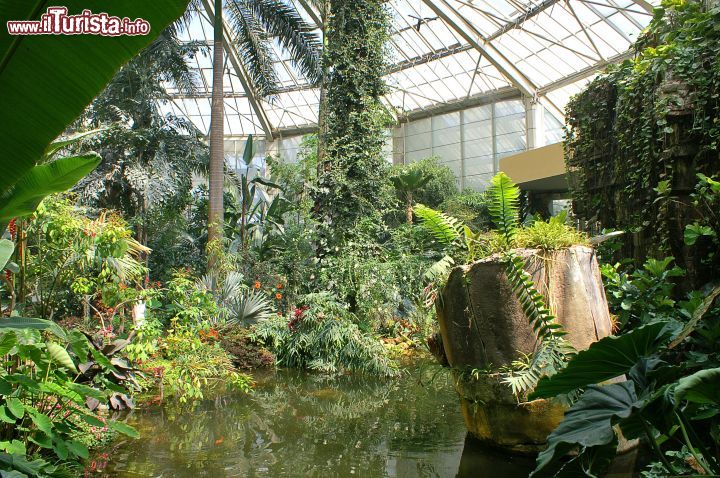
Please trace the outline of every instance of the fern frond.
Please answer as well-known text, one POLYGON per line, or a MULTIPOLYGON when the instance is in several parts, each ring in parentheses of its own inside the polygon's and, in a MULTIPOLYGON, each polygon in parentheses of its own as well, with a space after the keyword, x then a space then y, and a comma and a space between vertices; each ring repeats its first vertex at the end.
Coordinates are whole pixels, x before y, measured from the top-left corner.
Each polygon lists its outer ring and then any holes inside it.
POLYGON ((508 251, 505 255, 506 265, 506 274, 516 297, 520 303, 524 312, 540 343, 538 349, 534 352, 530 364, 522 370, 507 375, 502 381, 509 385, 516 397, 521 397, 534 388, 542 377, 552 375, 562 368, 569 357, 575 353, 574 348, 562 337, 567 334, 547 306, 544 296, 538 292, 530 275, 524 268, 526 260, 508 251))
POLYGON ((515 235, 519 226, 519 202, 520 190, 505 173, 501 172, 494 176, 491 181, 492 185, 489 191, 491 201, 488 208, 492 219, 505 241, 507 246, 512 247, 515 235))
POLYGON ((434 281, 438 279, 442 279, 446 278, 455 263, 452 257, 447 255, 441 259, 436 262, 428 268, 424 275, 424 278, 430 281, 434 281))
POLYGON ((522 307, 524 312, 538 339, 542 341, 557 339, 566 334, 561 325, 557 323, 555 317, 546 305, 544 296, 538 292, 529 273, 524 270, 525 260, 511 252, 505 254, 506 263, 506 274, 513 290, 522 307))
POLYGON ((536 352, 532 355, 531 361, 524 369, 506 374, 502 382, 510 386, 513 393, 518 398, 523 397, 529 392, 534 389, 541 378, 545 376, 551 376, 563 368, 567 360, 568 356, 573 354, 574 350, 568 342, 562 339, 545 340, 536 352))
POLYGON ((421 204, 416 204, 413 209, 414 213, 420 220, 423 227, 430 232, 439 243, 446 245, 451 245, 459 241, 463 232, 463 226, 462 221, 421 204))

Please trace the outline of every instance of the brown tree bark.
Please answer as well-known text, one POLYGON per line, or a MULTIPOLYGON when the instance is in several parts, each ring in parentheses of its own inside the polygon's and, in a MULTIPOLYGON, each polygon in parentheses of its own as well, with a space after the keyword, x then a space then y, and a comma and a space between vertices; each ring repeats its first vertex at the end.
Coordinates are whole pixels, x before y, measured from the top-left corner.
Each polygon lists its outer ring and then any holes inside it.
MULTIPOLYGON (((211 112, 210 145, 209 190, 208 241, 209 245, 221 240, 223 235, 224 211, 223 200, 224 178, 224 112, 223 89, 223 29, 222 14, 223 0, 215 0, 214 30, 213 81, 211 112)), ((215 254, 211 253, 208 256, 208 269, 214 268, 216 260, 215 254)))

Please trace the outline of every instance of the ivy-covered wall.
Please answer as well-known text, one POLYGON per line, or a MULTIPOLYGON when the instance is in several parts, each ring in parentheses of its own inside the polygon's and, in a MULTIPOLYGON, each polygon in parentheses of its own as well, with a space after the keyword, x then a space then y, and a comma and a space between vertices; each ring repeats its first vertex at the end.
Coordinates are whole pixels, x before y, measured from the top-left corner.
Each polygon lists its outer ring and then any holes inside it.
POLYGON ((695 219, 696 212, 691 203, 691 195, 697 182, 697 172, 715 176, 720 169, 718 148, 720 134, 720 8, 706 8, 703 1, 689 0, 663 1, 647 31, 636 43, 637 55, 591 83, 586 90, 571 100, 567 108, 566 160, 574 199, 574 210, 582 219, 599 221, 603 227, 623 229, 629 232, 625 253, 642 260, 648 255, 673 255, 688 269, 692 280, 702 280, 704 257, 691 256, 683 241, 684 227, 695 219))
POLYGON ((386 68, 385 44, 388 38, 389 18, 383 0, 331 0, 327 31, 327 40, 323 60, 327 69, 326 118, 325 151, 323 164, 319 165, 318 183, 315 198, 315 214, 328 232, 325 247, 333 246, 342 241, 343 234, 354 226, 359 218, 386 209, 392 196, 387 171, 388 166, 383 157, 384 134, 390 120, 380 100, 387 88, 381 76, 386 68))

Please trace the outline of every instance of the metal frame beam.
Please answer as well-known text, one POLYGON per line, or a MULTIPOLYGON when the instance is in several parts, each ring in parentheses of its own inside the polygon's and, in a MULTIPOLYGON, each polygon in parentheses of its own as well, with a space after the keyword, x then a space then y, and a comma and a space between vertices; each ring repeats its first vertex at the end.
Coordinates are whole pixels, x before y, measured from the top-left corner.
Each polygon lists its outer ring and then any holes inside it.
MULTIPOLYGON (((239 57, 231 41, 232 37, 231 30, 226 20, 223 17, 224 42, 224 46, 229 59, 242 86, 246 93, 249 102, 256 115, 262 129, 267 139, 272 141, 273 135, 272 126, 267 115, 258 98, 250 78, 239 57)), ((212 23, 214 20, 214 11, 212 6, 208 0, 202 0, 205 11, 212 23)))
POLYGON ((651 14, 654 12, 654 8, 650 3, 645 0, 632 0, 633 2, 642 8, 646 11, 651 14))
POLYGON ((318 28, 323 29, 323 22, 320 16, 313 8, 307 0, 298 0, 298 2, 314 22, 318 28))
POLYGON ((522 15, 510 22, 489 36, 488 41, 493 40, 513 29, 521 25, 530 19, 546 10, 548 8, 560 2, 562 0, 545 0, 522 15))
POLYGON ((612 64, 621 62, 634 56, 634 51, 630 50, 607 59, 594 65, 590 66, 558 80, 541 87, 538 91, 538 95, 544 95, 550 92, 584 79, 594 74, 612 64))
POLYGON ((540 101, 555 115, 559 118, 564 118, 564 112, 547 98, 539 98, 537 86, 528 78, 494 46, 491 42, 484 38, 474 25, 466 19, 452 6, 445 0, 424 0, 422 1, 454 31, 475 48, 516 87, 526 96, 540 101))

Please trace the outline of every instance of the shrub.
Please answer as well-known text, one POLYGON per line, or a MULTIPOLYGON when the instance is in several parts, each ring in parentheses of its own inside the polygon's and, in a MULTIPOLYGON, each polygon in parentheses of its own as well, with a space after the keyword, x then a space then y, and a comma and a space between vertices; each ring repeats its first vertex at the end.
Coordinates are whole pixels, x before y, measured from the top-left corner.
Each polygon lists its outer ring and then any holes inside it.
POLYGON ((114 392, 123 392, 122 386, 102 378, 105 373, 118 372, 105 354, 92 346, 84 335, 76 331, 68 333, 53 322, 15 317, 2 319, 0 326, 0 354, 6 358, 0 369, 0 447, 0 476, 48 476, 58 471, 58 464, 63 468, 75 465, 88 456, 88 448, 77 438, 89 427, 114 430, 127 435, 136 435, 135 431, 125 424, 102 418, 85 404, 110 401, 114 392), (88 357, 91 352, 96 365, 101 371, 89 383, 86 378, 88 357), (46 336, 40 330, 48 330, 46 336))
POLYGON ((518 230, 515 239, 515 247, 538 248, 549 250, 554 250, 566 248, 575 245, 588 244, 588 239, 586 235, 565 224, 565 214, 561 213, 560 215, 550 218, 548 221, 536 220, 530 225, 524 228, 518 230))
POLYGON ((329 293, 318 293, 304 296, 300 304, 289 316, 275 316, 261 322, 255 326, 253 338, 262 342, 274 352, 280 365, 332 373, 351 371, 383 376, 393 376, 398 374, 398 365, 388 358, 387 351, 378 338, 371 334, 362 332, 355 322, 355 316, 348 311, 346 306, 340 303, 329 293))
POLYGON ((178 327, 170 330, 167 336, 159 343, 160 357, 145 363, 145 367, 160 377, 164 391, 169 395, 177 397, 181 404, 192 400, 203 399, 206 388, 218 385, 225 386, 247 392, 252 387, 252 378, 248 375, 239 372, 234 368, 231 357, 219 344, 219 333, 214 329, 208 327, 204 328, 178 327))
POLYGON ((413 195, 415 201, 425 204, 431 207, 437 207, 447 199, 458 193, 457 184, 455 176, 451 169, 447 166, 439 163, 439 157, 430 157, 405 165, 394 166, 390 174, 394 176, 404 172, 417 172, 430 178, 428 182, 414 192, 413 195))
POLYGON ((465 189, 460 193, 449 197, 440 204, 439 209, 449 215, 462 221, 474 230, 487 230, 491 225, 490 213, 488 208, 490 200, 486 192, 478 192, 471 189, 465 189))

